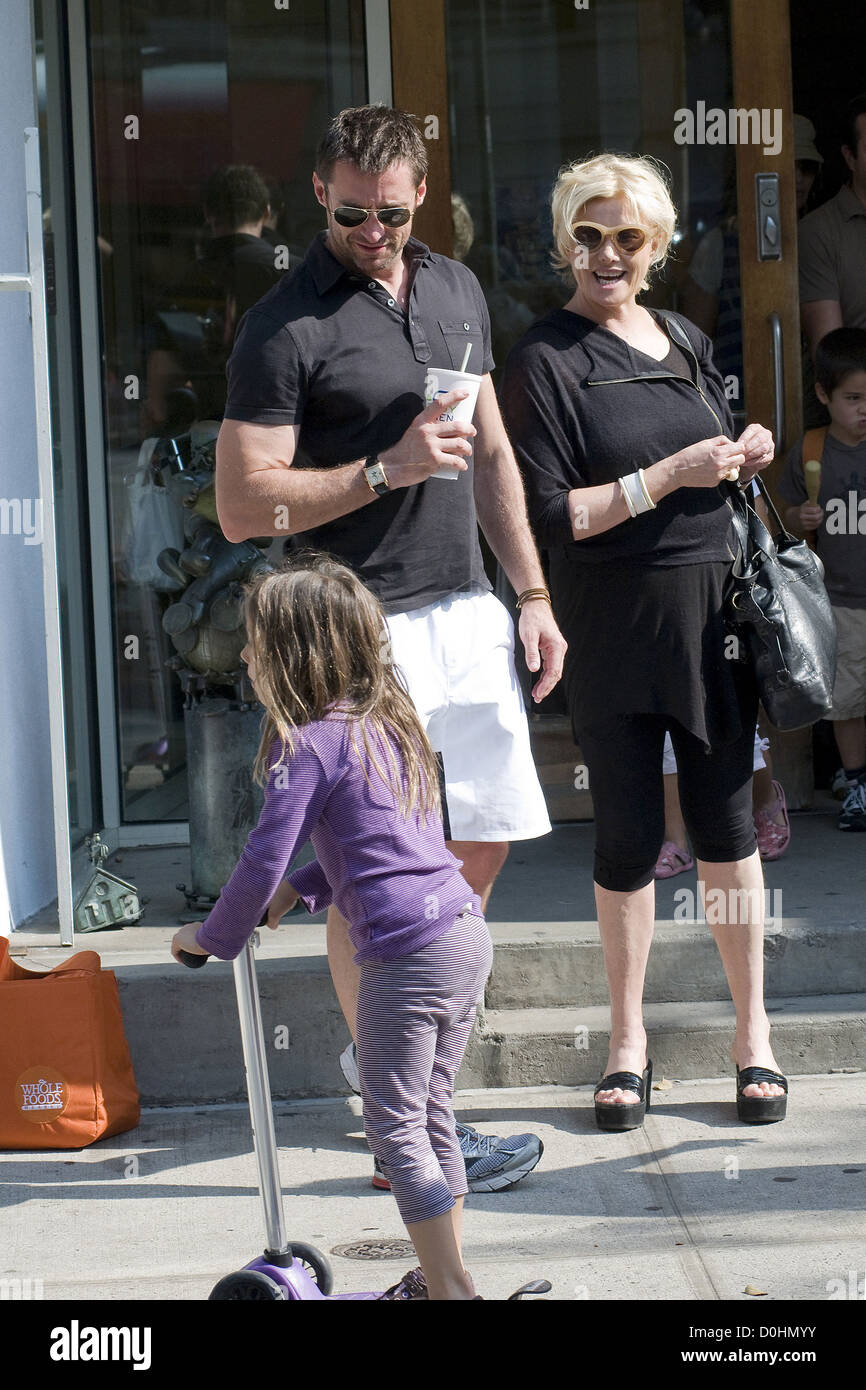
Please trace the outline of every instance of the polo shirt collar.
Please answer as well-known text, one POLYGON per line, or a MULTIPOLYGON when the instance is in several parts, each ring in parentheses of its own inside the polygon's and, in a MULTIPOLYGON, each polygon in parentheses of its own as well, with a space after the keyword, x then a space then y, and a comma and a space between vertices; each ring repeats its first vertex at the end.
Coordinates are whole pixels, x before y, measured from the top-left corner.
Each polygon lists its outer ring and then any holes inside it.
POLYGON ((838 194, 840 212, 847 221, 856 216, 866 216, 866 207, 857 196, 849 185, 843 185, 838 194))
MULTIPOLYGON (((307 249, 306 259, 315 288, 320 296, 326 294, 342 277, 351 275, 350 271, 333 255, 326 245, 325 240, 327 234, 326 230, 321 230, 307 249)), ((404 249, 404 256, 419 263, 435 264, 438 258, 422 241, 410 236, 404 249)))

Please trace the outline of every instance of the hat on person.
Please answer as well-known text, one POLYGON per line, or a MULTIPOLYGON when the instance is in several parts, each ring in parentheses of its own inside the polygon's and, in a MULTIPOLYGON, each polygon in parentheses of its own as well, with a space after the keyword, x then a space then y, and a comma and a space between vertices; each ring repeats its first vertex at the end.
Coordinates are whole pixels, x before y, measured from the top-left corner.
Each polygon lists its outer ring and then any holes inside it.
POLYGON ((793 118, 794 142, 794 161, 810 161, 820 164, 824 162, 823 157, 819 152, 814 142, 816 132, 813 124, 807 117, 794 113, 793 118))

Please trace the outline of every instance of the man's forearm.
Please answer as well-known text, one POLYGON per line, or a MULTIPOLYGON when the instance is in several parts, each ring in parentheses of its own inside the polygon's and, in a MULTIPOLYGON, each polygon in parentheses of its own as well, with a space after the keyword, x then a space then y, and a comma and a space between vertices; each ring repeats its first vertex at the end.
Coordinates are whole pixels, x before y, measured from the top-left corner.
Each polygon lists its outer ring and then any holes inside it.
POLYGON ((379 500, 368 484, 363 474, 364 462, 360 461, 330 469, 268 468, 248 476, 246 494, 228 499, 221 493, 219 471, 217 475, 216 501, 222 529, 229 540, 238 541, 254 536, 285 536, 313 529, 379 500))
POLYGON ((475 498, 478 520, 485 537, 516 593, 546 584, 536 546, 528 521, 523 483, 508 441, 475 462, 475 498))

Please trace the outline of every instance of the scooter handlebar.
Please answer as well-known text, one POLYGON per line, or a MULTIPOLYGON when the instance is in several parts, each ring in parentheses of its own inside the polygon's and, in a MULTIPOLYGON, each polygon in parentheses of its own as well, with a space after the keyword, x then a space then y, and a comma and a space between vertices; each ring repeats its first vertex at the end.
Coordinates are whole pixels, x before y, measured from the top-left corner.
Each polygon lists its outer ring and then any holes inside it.
MULTIPOLYGON (((198 969, 205 965, 210 957, 207 955, 201 955, 181 950, 178 954, 178 958, 182 964, 192 969, 198 969)), ((266 909, 259 924, 259 928, 263 927, 267 925, 267 911, 266 909)))

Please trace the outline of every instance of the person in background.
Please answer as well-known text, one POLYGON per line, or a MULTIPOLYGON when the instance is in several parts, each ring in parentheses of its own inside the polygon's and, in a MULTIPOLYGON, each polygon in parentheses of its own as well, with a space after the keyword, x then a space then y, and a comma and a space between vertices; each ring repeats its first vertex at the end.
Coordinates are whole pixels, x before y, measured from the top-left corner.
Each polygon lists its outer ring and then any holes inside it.
POLYGON ((813 358, 818 343, 827 333, 842 326, 866 329, 866 92, 850 100, 845 111, 845 126, 841 148, 851 178, 833 198, 802 219, 798 231, 799 253, 799 289, 802 326, 813 358))
POLYGON ((171 394, 181 387, 191 392, 193 419, 220 421, 226 401, 226 366, 241 318, 285 273, 276 267, 274 247, 262 237, 263 225, 269 210, 269 188, 253 166, 236 165, 213 171, 203 186, 203 212, 209 233, 198 259, 189 269, 171 310, 157 315, 153 345, 148 357, 147 396, 142 406, 146 432, 159 434, 171 430, 171 394))
MULTIPOLYGON (((780 783, 773 779, 769 755, 769 741, 756 730, 754 750, 753 815, 760 856, 764 862, 780 859, 790 843, 791 833, 785 795, 780 783)), ((688 838, 679 798, 676 762, 670 735, 666 733, 663 763, 665 790, 665 841, 656 864, 655 877, 659 879, 674 877, 693 868, 694 861, 688 848, 688 838)))
POLYGON ((838 658, 830 719, 845 776, 846 793, 838 823, 843 831, 866 831, 866 582, 866 536, 860 528, 866 509, 866 331, 859 328, 838 328, 821 339, 815 350, 816 392, 831 416, 822 451, 820 482, 817 503, 809 502, 804 476, 802 439, 790 451, 778 491, 789 504, 784 520, 789 529, 800 535, 814 531, 816 548, 824 566, 826 584, 837 624, 838 658))

